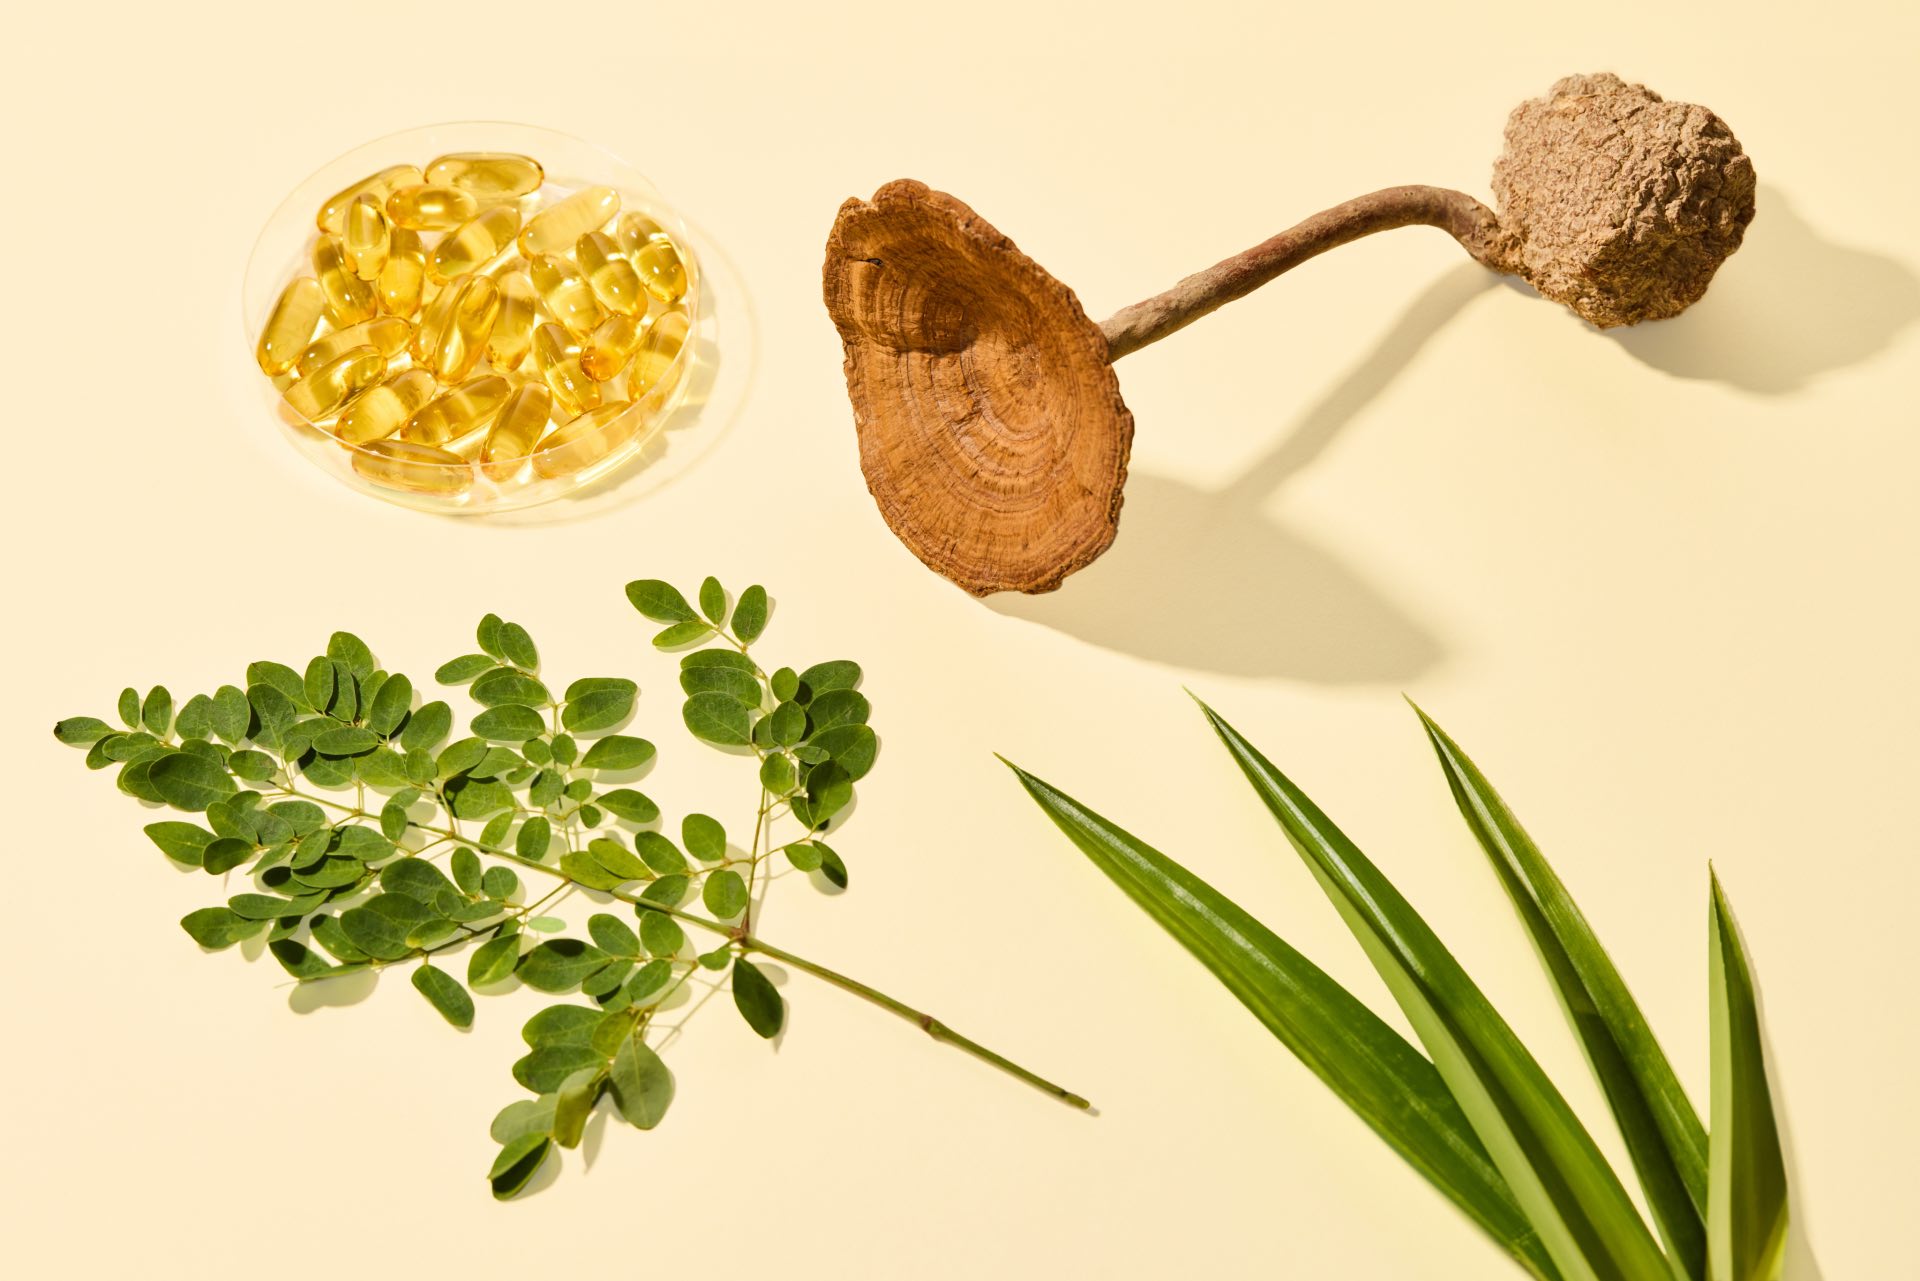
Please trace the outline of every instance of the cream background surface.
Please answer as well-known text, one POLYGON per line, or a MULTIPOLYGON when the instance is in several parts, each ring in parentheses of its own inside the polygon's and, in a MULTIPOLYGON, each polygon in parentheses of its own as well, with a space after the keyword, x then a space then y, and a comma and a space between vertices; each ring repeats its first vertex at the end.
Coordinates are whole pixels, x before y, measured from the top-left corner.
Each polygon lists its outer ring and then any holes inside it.
POLYGON ((1385 992, 1180 691, 1212 700, 1323 802, 1429 916, 1617 1154, 1620 1148, 1511 912, 1460 823, 1401 691, 1438 715, 1494 777, 1582 900, 1701 1104, 1706 1089, 1706 860, 1723 874, 1756 957, 1797 1176, 1795 1275, 1861 1281, 1912 1275, 1915 842, 1920 315, 1912 5, 1838 0, 1804 12, 1677 4, 1412 6, 493 4, 30 7, 9 21, 5 333, 14 478, 5 504, 11 905, 5 930, 7 1256, 32 1277, 771 1274, 797 1277, 1451 1277, 1519 1275, 1045 823, 990 754, 1001 750, 1187 861, 1384 1010, 1385 992), (487 608, 528 623, 552 672, 632 674, 663 760, 647 787, 670 806, 738 815, 750 781, 679 731, 672 661, 653 654, 619 587, 642 574, 691 584, 708 571, 779 598, 769 655, 862 660, 885 753, 841 842, 855 886, 835 901, 783 881, 764 916, 767 937, 873 981, 1095 1099, 1099 1117, 1078 1116, 800 974, 777 1050, 715 1002, 670 1051, 681 1095, 658 1132, 609 1127, 538 1196, 496 1206, 481 1179, 526 1004, 498 998, 462 1038, 391 975, 360 1005, 298 1013, 274 964, 200 955, 172 922, 220 894, 203 876, 171 873, 137 830, 151 818, 46 735, 58 715, 107 713, 123 683, 209 689, 258 656, 300 660, 346 626, 416 677, 461 651, 487 608), (1639 332, 1604 334, 1471 266, 1443 236, 1410 229, 1339 251, 1120 366, 1139 431, 1121 541, 1053 598, 976 603, 929 574, 890 538, 864 493, 818 264, 839 201, 909 175, 963 196, 1103 315, 1336 200, 1394 182, 1443 182, 1483 195, 1507 110, 1565 73, 1601 68, 1716 109, 1756 158, 1762 203, 1747 243, 1694 312, 1639 332), (635 161, 725 249, 751 293, 755 356, 745 407, 701 466, 631 506, 528 528, 428 518, 350 493, 289 450, 261 411, 236 300, 258 222, 321 160, 398 127, 471 117, 522 120, 590 137, 635 161))

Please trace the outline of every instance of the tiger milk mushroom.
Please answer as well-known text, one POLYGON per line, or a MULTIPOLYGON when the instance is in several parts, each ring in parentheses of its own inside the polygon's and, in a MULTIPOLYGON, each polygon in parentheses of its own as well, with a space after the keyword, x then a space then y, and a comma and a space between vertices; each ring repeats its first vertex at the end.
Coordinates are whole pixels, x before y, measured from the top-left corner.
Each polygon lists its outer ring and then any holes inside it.
POLYGON ((1411 225, 1440 227, 1489 270, 1516 276, 1601 329, 1677 315, 1702 296, 1718 266, 1739 247, 1755 208, 1755 171, 1730 129, 1708 108, 1674 101, 1605 73, 1567 77, 1510 113, 1492 181, 1498 212, 1462 192, 1427 186, 1393 187, 1348 200, 1095 324, 1074 294, 960 200, 913 180, 899 180, 841 206, 827 242, 823 278, 825 304, 842 339, 863 472, 882 515, 899 539, 928 566, 972 594, 1051 591, 1106 550, 1117 531, 1133 429, 1111 362, 1167 336, 1325 251, 1375 232, 1411 225))

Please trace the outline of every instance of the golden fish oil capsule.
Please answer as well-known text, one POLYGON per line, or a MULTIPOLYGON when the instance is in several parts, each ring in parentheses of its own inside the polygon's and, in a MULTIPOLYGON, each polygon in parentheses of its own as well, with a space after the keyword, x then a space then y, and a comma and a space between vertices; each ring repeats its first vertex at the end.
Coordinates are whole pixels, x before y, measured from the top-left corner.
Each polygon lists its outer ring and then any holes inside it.
POLYGON ((615 238, 623 253, 633 256, 650 241, 667 235, 660 225, 645 214, 635 211, 629 211, 621 215, 616 226, 615 238))
POLYGON ((344 258, 354 274, 364 281, 377 281, 388 259, 390 250, 390 226, 378 200, 367 194, 361 194, 350 203, 345 215, 341 241, 344 258))
POLYGON ((531 218, 519 238, 521 252, 530 258, 538 254, 565 254, 581 236, 604 225, 618 213, 620 205, 619 194, 610 187, 592 186, 574 193, 531 218))
POLYGON ((413 326, 402 318, 383 316, 324 335, 305 348, 296 362, 296 371, 304 378, 351 348, 363 345, 371 345, 381 352, 383 358, 389 361, 407 348, 413 333, 413 326))
POLYGON ((500 310, 487 345, 486 359, 497 372, 507 372, 519 367, 530 352, 538 304, 538 296, 525 272, 516 270, 499 277, 500 310))
POLYGON ((488 209, 449 233, 435 247, 429 259, 429 274, 434 281, 443 281, 476 270, 498 255, 511 244, 520 226, 520 215, 512 205, 499 205, 488 209))
POLYGON ((663 380, 672 368, 690 333, 690 322, 684 312, 670 311, 653 319, 633 358, 628 377, 628 395, 637 400, 663 380))
POLYGON ((433 376, 425 370, 413 369, 372 387, 357 396, 343 409, 333 434, 346 443, 359 445, 390 436, 415 412, 433 396, 436 386, 433 376))
POLYGON ((408 229, 396 227, 391 229, 389 256, 375 287, 382 311, 397 317, 410 318, 419 311, 424 296, 426 265, 426 251, 418 233, 408 229))
POLYGON ((462 276, 439 288, 425 308, 410 344, 410 354, 417 365, 432 368, 440 339, 444 332, 448 316, 467 278, 462 276))
POLYGON ((441 384, 452 384, 465 380, 483 356, 500 310, 500 295, 493 281, 486 276, 474 274, 467 277, 447 315, 445 325, 435 345, 434 372, 441 384))
POLYGON ((316 216, 316 223, 321 231, 330 235, 341 234, 347 208, 356 197, 363 194, 371 195, 384 202, 388 193, 396 187, 419 183, 424 180, 420 170, 412 165, 397 165, 382 170, 359 181, 336 193, 322 205, 316 216))
POLYGON ((595 380, 603 382, 613 379, 625 366, 642 342, 647 326, 644 319, 616 313, 609 316, 595 329, 582 346, 579 359, 583 370, 595 380))
POLYGON ((542 477, 553 478, 578 472, 601 460, 634 437, 642 423, 642 414, 628 412, 635 408, 630 402, 610 402, 589 409, 562 425, 543 441, 532 456, 533 468, 542 477))
POLYGON ((587 280, 565 259, 548 253, 531 258, 529 265, 530 279, 549 313, 576 338, 583 339, 593 331, 606 315, 587 280))
POLYGON ((513 199, 537 190, 545 179, 542 166, 532 158, 514 153, 448 153, 431 161, 425 171, 427 183, 451 186, 466 191, 483 200, 513 199))
POLYGON ((511 392, 511 385, 503 376, 487 375, 463 383, 422 406, 403 423, 399 431, 399 439, 411 443, 438 447, 461 439, 488 425, 511 392))
POLYGON ((518 470, 544 431, 552 413, 553 399, 549 388, 539 383, 527 383, 514 389, 491 426, 481 450, 482 471, 496 482, 505 482, 518 470))
POLYGON ((339 241, 332 237, 323 237, 314 244, 312 259, 317 278, 325 295, 328 320, 337 328, 344 328, 372 318, 377 309, 372 286, 355 275, 348 267, 339 241))
POLYGON ((548 321, 535 330, 533 354, 536 367, 552 393, 559 408, 569 418, 599 404, 602 398, 602 389, 582 368, 579 357, 581 349, 564 328, 548 321))
POLYGON ((312 277, 301 276, 289 283, 276 301, 261 332, 256 353, 260 368, 269 376, 279 375, 292 368, 310 341, 326 309, 326 297, 318 281, 312 277))
POLYGON ((647 304, 640 279, 632 263, 622 255, 614 239, 603 232, 595 231, 582 236, 575 245, 575 258, 598 300, 610 310, 630 316, 645 311, 647 304))
POLYGON ((377 440, 354 450, 353 469, 369 481, 389 487, 442 496, 458 496, 470 489, 474 480, 472 466, 458 455, 438 448, 396 440, 377 440))
POLYGON ((456 187, 426 183, 397 188, 387 196, 386 215, 394 225, 417 231, 441 231, 453 229, 473 218, 479 211, 479 202, 469 193, 456 187))
POLYGON ((386 360, 377 349, 368 344, 350 349, 304 378, 288 386, 283 394, 287 402, 296 412, 315 422, 330 416, 349 399, 379 381, 385 372, 386 360))
POLYGON ((687 279, 683 263, 671 240, 662 238, 649 241, 634 254, 634 265, 647 292, 660 301, 671 304, 678 301, 686 293, 687 279))

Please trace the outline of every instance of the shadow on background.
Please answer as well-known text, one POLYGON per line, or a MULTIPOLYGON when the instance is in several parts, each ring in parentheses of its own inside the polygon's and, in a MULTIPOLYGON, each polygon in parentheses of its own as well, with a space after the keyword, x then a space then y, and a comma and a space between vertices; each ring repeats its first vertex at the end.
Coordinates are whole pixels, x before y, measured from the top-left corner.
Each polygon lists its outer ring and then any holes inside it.
POLYGON ((1325 683, 1410 682, 1443 657, 1441 644, 1429 631, 1327 551, 1261 511, 1273 491, 1316 459, 1351 420, 1401 373, 1430 339, 1473 298, 1493 287, 1496 277, 1468 262, 1444 274, 1417 299, 1365 360, 1309 411, 1290 435, 1224 490, 1208 490, 1139 471, 1127 483, 1120 533, 1111 550, 1055 593, 1042 596, 1001 594, 987 603, 1002 614, 1038 622, 1103 647, 1186 668, 1247 676, 1282 676, 1325 683))
POLYGON ((1741 249, 1721 268, 1704 298, 1680 317, 1607 333, 1626 352, 1649 366, 1682 378, 1715 381, 1762 395, 1780 395, 1800 389, 1817 376, 1856 365, 1889 348, 1904 328, 1920 319, 1920 280, 1909 266, 1890 256, 1829 242, 1796 213, 1782 191, 1762 183, 1756 216, 1741 249))

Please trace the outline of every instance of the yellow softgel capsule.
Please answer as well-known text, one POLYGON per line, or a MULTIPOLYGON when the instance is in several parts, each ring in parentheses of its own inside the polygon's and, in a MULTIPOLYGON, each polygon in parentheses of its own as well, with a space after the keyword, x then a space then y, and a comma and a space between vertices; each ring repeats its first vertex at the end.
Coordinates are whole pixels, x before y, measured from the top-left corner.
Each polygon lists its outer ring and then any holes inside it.
POLYGON ((429 183, 398 187, 387 196, 385 210, 394 225, 417 231, 441 231, 453 229, 473 218, 479 211, 479 203, 471 193, 452 186, 429 183))
POLYGON ((389 257, 380 275, 376 288, 380 308, 390 315, 409 318, 419 311, 423 299, 426 280, 426 250, 419 234, 409 229, 396 227, 391 230, 389 257))
POLYGON ((312 260, 315 272, 326 299, 327 318, 337 328, 344 328, 372 318, 377 309, 373 287, 350 271, 338 238, 322 236, 313 246, 312 260))
POLYGON ((581 339, 592 333, 606 314, 586 279, 566 259, 550 254, 538 254, 529 261, 529 277, 548 312, 575 337, 581 339))
POLYGON ((410 416, 399 429, 399 440, 438 447, 461 439, 487 426, 510 394, 512 386, 505 377, 486 375, 465 382, 424 405, 410 416))
POLYGON ((354 274, 364 281, 377 281, 389 257, 391 228, 378 200, 364 192, 350 203, 345 215, 341 241, 344 258, 354 274))
POLYGON ((363 345, 372 345, 389 361, 407 348, 413 334, 413 326, 407 321, 398 317, 383 316, 324 335, 303 350, 295 365, 299 376, 307 376, 351 348, 363 345))
POLYGON ((517 368, 523 363, 531 348, 533 332, 537 316, 538 296, 525 272, 517 269, 499 277, 500 310, 487 346, 486 358, 494 370, 505 373, 517 368))
POLYGON ((445 326, 435 345, 434 373, 442 384, 458 383, 467 378, 484 354, 501 306, 500 294, 493 281, 484 275, 473 274, 467 277, 447 314, 445 326))
POLYGON ((640 279, 634 266, 621 252, 615 240, 603 232, 594 231, 581 237, 575 247, 575 258, 598 300, 610 310, 631 316, 645 311, 647 304, 640 279))
POLYGON ((529 219, 519 238, 521 252, 530 259, 539 254, 561 255, 567 252, 581 236, 607 224, 619 212, 620 196, 611 187, 593 186, 576 192, 529 219))
POLYGON ((690 333, 690 321, 684 312, 671 311, 654 318, 632 359, 628 377, 628 395, 637 400, 664 379, 673 367, 690 333))
POLYGON ((552 413, 553 399, 549 388, 539 383, 527 383, 513 390, 489 430, 481 450, 482 470, 496 482, 505 482, 518 470, 544 431, 552 413))
POLYGON ((309 343, 326 310, 326 297, 316 278, 301 276, 289 283, 277 299, 260 334, 256 354, 260 369, 269 376, 276 376, 292 368, 309 343))
POLYGON ((484 200, 513 199, 537 190, 544 180, 544 169, 535 159, 515 153, 466 152, 445 154, 430 161, 425 171, 427 183, 454 186, 484 200))
POLYGON ((615 238, 622 251, 631 257, 653 239, 664 238, 667 234, 655 220, 635 210, 621 214, 616 227, 615 238))
POLYGON ((498 205, 486 210, 449 233, 435 246, 429 259, 429 274, 434 281, 445 281, 478 269, 511 245, 520 226, 520 215, 512 205, 498 205))
POLYGON ((410 344, 410 354, 417 365, 431 368, 449 314, 467 277, 462 276, 442 286, 432 296, 421 316, 410 344))
POLYGON ((414 369, 402 373, 361 393, 345 406, 334 429, 335 436, 350 444, 363 444, 392 435, 406 419, 432 398, 437 385, 432 375, 424 370, 414 369))
POLYGON ((347 208, 358 195, 369 194, 383 201, 388 193, 396 187, 425 181, 421 171, 413 165, 397 165, 382 170, 343 189, 323 203, 316 216, 316 224, 322 232, 332 235, 341 234, 347 208))
POLYGON ((585 341, 580 352, 580 365, 590 377, 602 382, 611 380, 621 371, 641 344, 647 329, 645 319, 614 313, 606 318, 585 341))
POLYGON ((642 414, 627 412, 635 408, 630 402, 610 402, 588 409, 561 426, 541 442, 532 459, 534 471, 542 477, 554 478, 578 472, 603 459, 635 437, 643 420, 642 414))
POLYGON ((563 413, 570 418, 600 403, 603 395, 601 387, 585 372, 580 362, 580 347, 562 326, 548 321, 535 330, 533 353, 535 365, 563 413))
POLYGON ((378 440, 355 449, 353 456, 353 470, 370 481, 389 487, 442 496, 458 496, 470 489, 474 480, 472 466, 458 455, 438 448, 397 440, 378 440))
POLYGON ((298 414, 317 422, 330 416, 351 398, 381 380, 386 368, 386 358, 370 344, 350 349, 304 378, 288 386, 283 394, 287 402, 298 414))
POLYGON ((660 301, 671 304, 679 300, 686 293, 687 279, 683 261, 670 239, 652 239, 634 253, 633 263, 647 292, 660 301))

